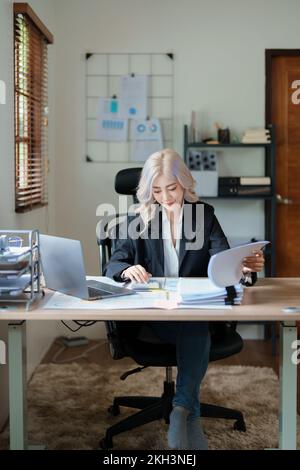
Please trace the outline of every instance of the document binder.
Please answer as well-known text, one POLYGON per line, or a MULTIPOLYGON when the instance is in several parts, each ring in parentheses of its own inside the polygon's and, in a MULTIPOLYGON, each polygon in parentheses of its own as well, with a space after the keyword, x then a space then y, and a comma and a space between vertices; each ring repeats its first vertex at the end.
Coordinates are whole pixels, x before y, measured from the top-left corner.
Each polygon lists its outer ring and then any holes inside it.
POLYGON ((246 185, 251 186, 255 185, 256 186, 270 186, 271 184, 271 178, 267 176, 261 177, 241 177, 243 176, 237 177, 230 176, 228 177, 219 177, 218 182, 220 187, 221 186, 237 186, 241 185, 242 186, 246 185))
POLYGON ((218 191, 218 195, 221 196, 240 196, 244 195, 245 196, 249 195, 257 196, 270 195, 271 193, 271 186, 259 185, 226 185, 222 186, 219 186, 218 191))

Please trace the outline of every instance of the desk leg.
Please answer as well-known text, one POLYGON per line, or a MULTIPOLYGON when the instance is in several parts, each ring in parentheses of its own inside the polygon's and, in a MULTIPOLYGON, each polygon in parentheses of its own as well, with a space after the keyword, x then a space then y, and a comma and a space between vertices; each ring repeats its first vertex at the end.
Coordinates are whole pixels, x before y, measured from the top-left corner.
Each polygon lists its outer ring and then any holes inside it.
POLYGON ((27 388, 26 365, 26 321, 16 321, 8 325, 8 361, 9 383, 9 402, 10 424, 10 450, 22 450, 27 448, 27 425, 26 421, 27 413, 26 386, 27 388))
POLYGON ((297 330, 296 323, 292 321, 290 322, 285 322, 281 324, 280 347, 280 405, 279 428, 279 448, 283 450, 296 450, 297 434, 297 364, 292 362, 292 355, 295 350, 293 348, 293 344, 297 339, 297 330))

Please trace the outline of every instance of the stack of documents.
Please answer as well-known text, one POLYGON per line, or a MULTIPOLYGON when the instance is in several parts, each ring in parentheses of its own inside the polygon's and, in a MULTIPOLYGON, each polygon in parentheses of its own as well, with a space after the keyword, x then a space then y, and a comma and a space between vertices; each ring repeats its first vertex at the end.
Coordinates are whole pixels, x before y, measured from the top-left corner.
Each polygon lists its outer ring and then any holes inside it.
POLYGON ((219 306, 224 305, 236 305, 241 303, 243 295, 243 288, 240 284, 226 288, 222 287, 217 287, 210 279, 204 278, 203 279, 199 278, 191 279, 193 278, 180 278, 177 289, 179 303, 184 306, 187 305, 200 305, 202 304, 214 306, 213 305, 219 306))

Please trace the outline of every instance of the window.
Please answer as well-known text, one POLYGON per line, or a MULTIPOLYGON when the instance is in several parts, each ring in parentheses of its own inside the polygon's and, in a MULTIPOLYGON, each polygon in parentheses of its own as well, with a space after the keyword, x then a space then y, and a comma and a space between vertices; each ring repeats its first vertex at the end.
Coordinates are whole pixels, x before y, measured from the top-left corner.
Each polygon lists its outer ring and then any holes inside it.
POLYGON ((53 36, 35 14, 27 3, 14 3, 14 43, 15 65, 15 208, 16 212, 24 212, 32 209, 47 204, 48 142, 48 100, 47 45, 53 42, 53 36))

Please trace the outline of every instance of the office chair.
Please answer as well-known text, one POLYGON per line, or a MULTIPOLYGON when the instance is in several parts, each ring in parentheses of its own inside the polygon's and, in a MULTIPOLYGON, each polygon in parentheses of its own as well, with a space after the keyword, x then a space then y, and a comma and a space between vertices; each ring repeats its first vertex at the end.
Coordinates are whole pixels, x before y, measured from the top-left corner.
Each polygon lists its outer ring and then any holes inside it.
MULTIPOLYGON (((131 357, 140 367, 126 372, 119 378, 124 381, 129 375, 139 372, 148 367, 166 367, 166 376, 163 387, 163 392, 160 397, 140 396, 122 396, 114 398, 113 403, 107 411, 116 417, 120 412, 120 406, 139 409, 136 413, 122 420, 108 428, 104 437, 100 442, 100 448, 105 449, 113 448, 113 437, 121 433, 158 419, 163 419, 169 425, 169 416, 172 409, 172 401, 174 394, 175 385, 172 379, 172 367, 176 367, 176 346, 160 342, 158 338, 153 337, 153 333, 148 330, 146 322, 106 321, 105 323, 110 350, 113 359, 120 359, 124 357, 131 357)), ((241 351, 244 342, 236 330, 236 322, 214 322, 210 324, 211 339, 210 362, 226 358, 241 351)), ((240 411, 211 404, 201 403, 201 417, 230 419, 234 421, 234 430, 246 432, 246 426, 243 415, 240 411)), ((140 174, 142 168, 133 168, 119 171, 115 179, 115 190, 120 194, 130 194, 134 197, 140 174)), ((108 229, 109 221, 102 220, 105 227, 100 227, 102 236, 97 235, 97 241, 99 248, 100 263, 102 274, 106 264, 109 260, 114 248, 114 239, 110 238, 108 229), (108 233, 105 238, 102 233, 108 233)))

